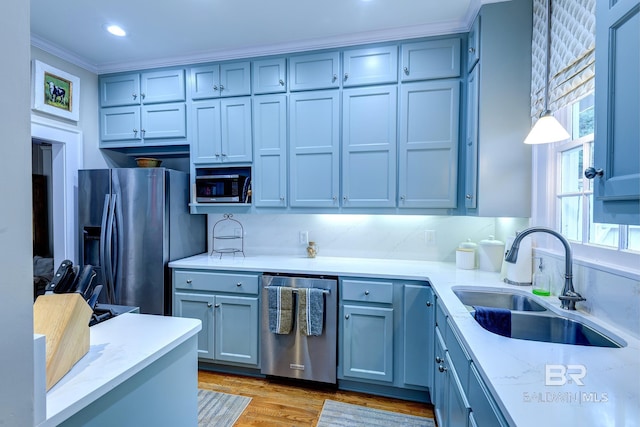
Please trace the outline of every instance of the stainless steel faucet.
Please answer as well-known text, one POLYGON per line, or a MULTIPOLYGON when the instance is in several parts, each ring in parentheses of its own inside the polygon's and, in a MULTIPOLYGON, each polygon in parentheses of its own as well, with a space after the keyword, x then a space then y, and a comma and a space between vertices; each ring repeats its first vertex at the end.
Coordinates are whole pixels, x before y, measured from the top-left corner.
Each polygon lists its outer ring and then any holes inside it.
POLYGON ((558 297, 561 301, 561 305, 562 309, 575 310, 575 303, 587 300, 574 290, 572 279, 572 251, 569 242, 559 233, 554 230, 544 227, 530 227, 516 234, 516 236, 511 247, 505 256, 505 261, 511 263, 516 263, 520 243, 524 237, 535 232, 541 232, 551 234, 560 240, 564 247, 565 251, 565 283, 561 295, 558 297))

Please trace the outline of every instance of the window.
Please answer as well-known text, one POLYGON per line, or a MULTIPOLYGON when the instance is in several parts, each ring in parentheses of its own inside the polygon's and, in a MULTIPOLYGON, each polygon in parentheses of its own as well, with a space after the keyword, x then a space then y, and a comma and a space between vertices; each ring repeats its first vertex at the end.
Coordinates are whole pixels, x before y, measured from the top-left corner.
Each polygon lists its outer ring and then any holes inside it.
POLYGON ((557 163, 556 208, 558 229, 566 238, 575 243, 616 250, 640 252, 640 227, 597 223, 593 222, 593 194, 592 181, 585 178, 583 172, 585 168, 593 165, 594 125, 594 98, 592 94, 570 105, 557 116, 569 131, 573 138, 568 142, 556 144, 555 148, 557 163))

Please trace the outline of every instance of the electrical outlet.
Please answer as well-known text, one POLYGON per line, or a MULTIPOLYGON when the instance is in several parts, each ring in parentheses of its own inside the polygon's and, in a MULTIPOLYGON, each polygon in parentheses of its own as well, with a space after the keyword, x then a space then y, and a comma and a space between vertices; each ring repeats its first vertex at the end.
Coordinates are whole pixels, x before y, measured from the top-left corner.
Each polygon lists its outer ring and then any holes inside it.
POLYGON ((299 236, 299 243, 302 245, 307 245, 309 240, 308 235, 308 231, 300 231, 299 236))
POLYGON ((424 236, 425 242, 427 246, 435 246, 436 244, 436 231, 434 230, 425 230, 424 236))

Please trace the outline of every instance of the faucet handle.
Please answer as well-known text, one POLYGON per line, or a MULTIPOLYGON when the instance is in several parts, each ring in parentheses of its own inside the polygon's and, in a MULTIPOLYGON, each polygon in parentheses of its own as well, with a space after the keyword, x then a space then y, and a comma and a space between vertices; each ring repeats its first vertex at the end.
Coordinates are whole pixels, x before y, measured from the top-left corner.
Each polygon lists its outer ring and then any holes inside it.
POLYGON ((569 291, 564 294, 557 297, 561 302, 561 307, 570 310, 575 310, 575 305, 577 302, 586 301, 586 298, 583 297, 578 293, 574 291, 569 291))

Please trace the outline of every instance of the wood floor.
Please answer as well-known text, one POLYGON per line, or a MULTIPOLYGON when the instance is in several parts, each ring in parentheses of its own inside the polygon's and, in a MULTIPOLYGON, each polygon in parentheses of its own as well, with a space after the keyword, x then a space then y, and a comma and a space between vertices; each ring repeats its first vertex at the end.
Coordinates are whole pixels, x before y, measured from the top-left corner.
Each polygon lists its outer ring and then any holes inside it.
POLYGON ((318 387, 314 388, 306 387, 284 381, 247 377, 200 370, 198 376, 199 388, 220 392, 235 394, 251 397, 251 402, 236 423, 234 427, 261 426, 272 426, 276 427, 293 426, 300 427, 316 425, 325 399, 367 406, 373 408, 432 418, 433 418, 433 407, 428 404, 407 401, 333 389, 329 387, 318 387))

